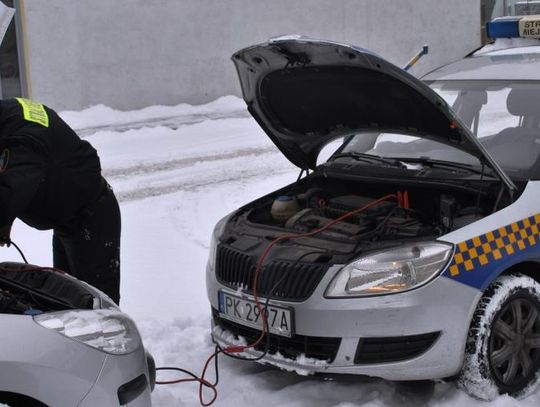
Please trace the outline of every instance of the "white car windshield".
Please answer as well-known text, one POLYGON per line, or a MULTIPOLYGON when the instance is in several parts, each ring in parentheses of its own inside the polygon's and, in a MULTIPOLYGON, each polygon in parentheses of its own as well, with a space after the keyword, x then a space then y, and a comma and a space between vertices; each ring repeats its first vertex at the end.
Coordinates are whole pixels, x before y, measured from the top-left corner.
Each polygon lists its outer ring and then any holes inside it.
MULTIPOLYGON (((429 85, 449 103, 457 114, 500 166, 511 176, 527 179, 536 165, 540 152, 540 111, 537 104, 540 99, 540 84, 536 82, 476 81, 446 81, 434 82, 429 85)), ((480 166, 479 160, 470 154, 445 144, 409 135, 392 133, 364 133, 353 136, 347 143, 341 152, 350 152, 363 153, 388 158, 426 158, 476 166, 480 166)))

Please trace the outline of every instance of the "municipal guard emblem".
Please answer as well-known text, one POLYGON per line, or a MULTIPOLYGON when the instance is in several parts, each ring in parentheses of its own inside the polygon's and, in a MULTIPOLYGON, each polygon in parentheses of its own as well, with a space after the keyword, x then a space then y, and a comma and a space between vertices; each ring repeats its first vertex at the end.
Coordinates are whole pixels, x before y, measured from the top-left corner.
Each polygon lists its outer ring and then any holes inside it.
POLYGON ((2 173, 6 171, 8 165, 10 153, 8 149, 4 149, 1 154, 0 157, 0 173, 2 173))

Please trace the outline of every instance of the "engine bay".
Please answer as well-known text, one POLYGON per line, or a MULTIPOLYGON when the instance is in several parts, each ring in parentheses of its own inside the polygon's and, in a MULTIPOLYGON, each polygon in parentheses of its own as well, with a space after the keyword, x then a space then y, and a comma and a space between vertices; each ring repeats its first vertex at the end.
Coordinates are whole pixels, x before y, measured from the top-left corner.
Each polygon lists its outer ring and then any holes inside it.
POLYGON ((332 221, 350 214, 340 222, 331 226, 324 234, 329 237, 346 238, 359 240, 370 239, 396 239, 425 236, 439 236, 482 218, 488 209, 478 206, 477 197, 456 191, 451 192, 442 190, 414 188, 401 189, 371 185, 369 189, 359 188, 346 182, 342 182, 337 185, 312 186, 300 192, 282 190, 280 195, 263 201, 250 210, 247 219, 251 222, 259 224, 282 227, 290 231, 307 232, 320 228, 332 221), (377 202, 380 197, 392 195, 389 199, 377 202))
MULTIPOLYGON (((251 251, 250 238, 269 239, 283 232, 292 234, 307 233, 322 229, 307 244, 307 239, 296 239, 297 246, 308 245, 310 249, 317 248, 343 254, 356 254, 363 249, 371 249, 387 247, 408 239, 433 239, 472 223, 491 213, 499 191, 496 185, 487 185, 483 188, 465 188, 449 185, 408 184, 360 182, 349 179, 337 179, 315 173, 300 181, 243 207, 229 222, 228 245, 256 254, 257 250, 251 251)), ((279 255, 285 258, 294 258, 295 254, 283 254, 283 249, 279 255)))
POLYGON ((85 286, 73 278, 57 270, 22 263, 2 262, 0 266, 0 313, 6 314, 35 315, 45 312, 72 309, 93 309, 94 297, 85 286))

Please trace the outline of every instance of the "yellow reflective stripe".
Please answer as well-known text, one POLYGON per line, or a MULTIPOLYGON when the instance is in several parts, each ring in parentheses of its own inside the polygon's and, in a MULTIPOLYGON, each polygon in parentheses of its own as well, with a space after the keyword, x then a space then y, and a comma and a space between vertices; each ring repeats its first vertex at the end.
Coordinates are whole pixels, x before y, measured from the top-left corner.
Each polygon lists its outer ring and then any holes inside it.
POLYGON ((457 244, 457 248, 449 268, 451 277, 456 277, 461 274, 497 261, 505 257, 513 255, 521 251, 535 247, 540 243, 540 214, 536 214, 531 216, 501 227, 457 244))
POLYGON ((24 98, 15 98, 19 102, 23 109, 23 113, 25 120, 31 122, 36 123, 48 128, 49 126, 49 118, 45 109, 43 105, 24 98))

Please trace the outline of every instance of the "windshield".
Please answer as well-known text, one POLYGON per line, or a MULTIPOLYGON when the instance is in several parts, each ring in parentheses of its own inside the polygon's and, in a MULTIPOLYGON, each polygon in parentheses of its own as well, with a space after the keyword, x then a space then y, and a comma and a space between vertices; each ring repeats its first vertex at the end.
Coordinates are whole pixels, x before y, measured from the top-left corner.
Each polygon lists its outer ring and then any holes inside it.
MULTIPOLYGON (((540 99, 540 84, 536 82, 476 81, 444 81, 434 82, 429 85, 449 103, 457 114, 500 166, 512 177, 529 178, 539 156, 540 150, 540 111, 537 106, 540 99)), ((454 147, 427 139, 403 134, 375 133, 363 133, 351 137, 341 152, 365 153, 387 158, 426 158, 470 165, 479 167, 480 163, 477 158, 454 147)))

